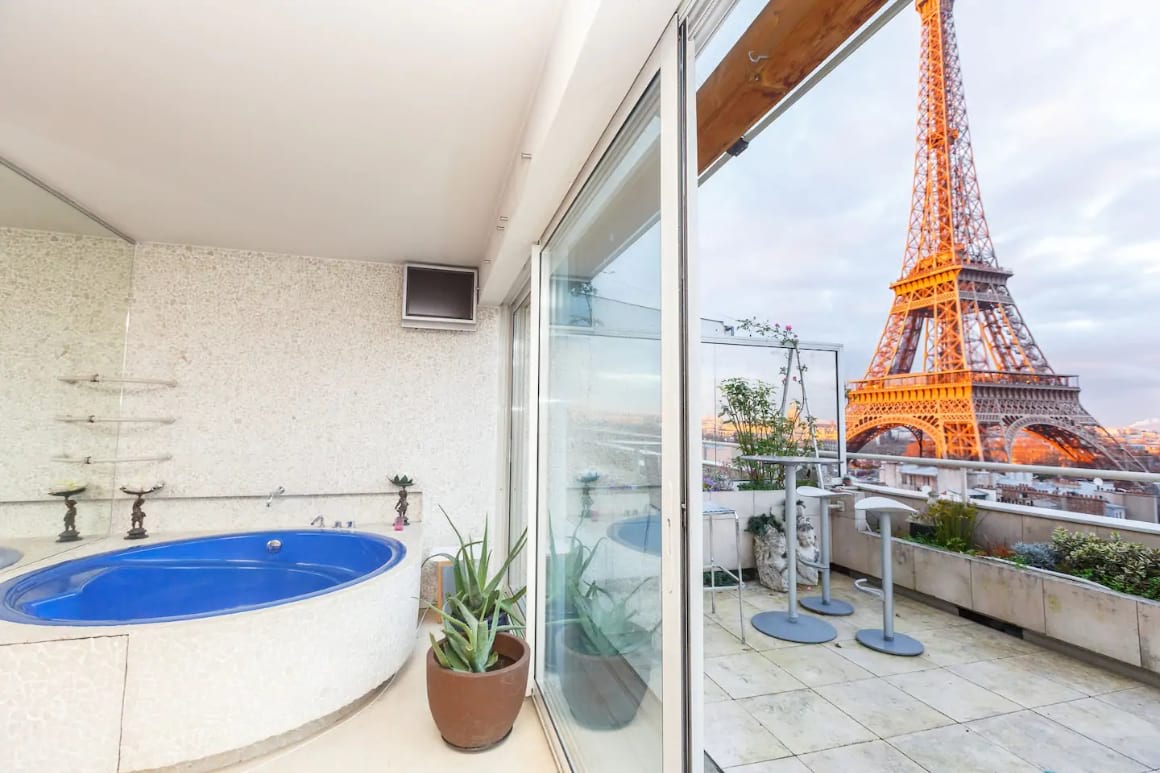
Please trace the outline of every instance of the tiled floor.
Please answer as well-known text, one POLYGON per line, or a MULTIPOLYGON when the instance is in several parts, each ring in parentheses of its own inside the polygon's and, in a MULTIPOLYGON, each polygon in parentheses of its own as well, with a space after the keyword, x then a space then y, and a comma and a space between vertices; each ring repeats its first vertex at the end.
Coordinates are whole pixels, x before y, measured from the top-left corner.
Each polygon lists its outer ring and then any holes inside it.
POLYGON ((530 773, 554 773, 558 770, 539 719, 530 700, 526 702, 510 737, 491 751, 469 754, 453 750, 443 743, 430 717, 426 699, 425 658, 428 647, 426 627, 417 638, 413 655, 388 688, 372 702, 339 724, 298 744, 257 759, 228 768, 221 773, 379 773, 385 771, 424 771, 428 773, 463 770, 508 773, 523 771, 530 773))
MULTIPOLYGON (((706 751, 726 773, 922 773, 958 773, 1008 771, 1067 773, 1111 773, 1160 770, 1160 690, 896 595, 896 630, 916 636, 927 648, 918 658, 899 658, 872 652, 853 641, 857 628, 882 626, 879 602, 855 591, 847 577, 834 575, 834 595, 855 603, 854 616, 826 619, 838 629, 838 639, 823 645, 797 645, 772 639, 749 627, 746 646, 739 641, 737 602, 721 592, 715 614, 705 616, 706 751)), ((745 589, 743 605, 746 620, 763 609, 785 609, 785 597, 754 585, 745 589)))

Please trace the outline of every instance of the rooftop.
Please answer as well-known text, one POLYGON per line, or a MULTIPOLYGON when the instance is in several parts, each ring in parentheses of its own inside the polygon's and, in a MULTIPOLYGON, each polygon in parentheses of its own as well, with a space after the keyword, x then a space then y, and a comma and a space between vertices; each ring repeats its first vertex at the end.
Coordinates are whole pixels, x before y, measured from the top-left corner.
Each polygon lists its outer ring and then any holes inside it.
MULTIPOLYGON (((854 589, 850 577, 834 574, 833 594, 856 605, 853 616, 826 619, 838 629, 838 639, 822 645, 798 645, 771 638, 748 626, 745 645, 740 641, 737 603, 732 594, 719 593, 716 614, 705 614, 706 752, 728 773, 930 772, 949 773, 1008 771, 1142 771, 1160 768, 1160 689, 974 622, 912 598, 895 595, 897 628, 924 642, 926 652, 915 658, 895 657, 870 651, 853 640, 856 629, 881 625, 880 605, 854 589)), ((785 609, 786 596, 749 583, 742 594, 745 620, 763 610, 785 609)))

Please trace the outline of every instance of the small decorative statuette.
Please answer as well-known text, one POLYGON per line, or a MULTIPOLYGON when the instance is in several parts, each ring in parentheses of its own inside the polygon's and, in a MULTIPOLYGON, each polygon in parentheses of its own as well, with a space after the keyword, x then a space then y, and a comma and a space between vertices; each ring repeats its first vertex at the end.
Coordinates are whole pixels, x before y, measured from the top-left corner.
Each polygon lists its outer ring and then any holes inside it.
POLYGON ((397 514, 394 524, 394 531, 402 531, 405 526, 411 524, 406 514, 409 506, 407 498, 407 488, 415 485, 414 480, 405 475, 395 475, 390 480, 391 483, 399 488, 398 501, 394 509, 397 514))
POLYGON ((81 539, 76 527, 76 502, 74 496, 86 490, 86 484, 69 481, 58 486, 48 493, 53 496, 63 497, 66 507, 66 512, 64 516, 64 529, 58 536, 57 542, 69 542, 81 539))
POLYGON ((585 520, 589 519, 598 520, 592 508, 594 501, 592 494, 593 485, 601 478, 601 474, 593 470, 587 470, 578 474, 576 480, 581 486, 581 492, 580 496, 581 508, 580 519, 585 520))
POLYGON ((142 508, 145 496, 159 490, 164 487, 163 481, 155 484, 139 484, 122 486, 120 491, 136 496, 131 513, 131 528, 127 533, 125 539, 130 540, 142 539, 148 536, 144 523, 146 515, 142 508))

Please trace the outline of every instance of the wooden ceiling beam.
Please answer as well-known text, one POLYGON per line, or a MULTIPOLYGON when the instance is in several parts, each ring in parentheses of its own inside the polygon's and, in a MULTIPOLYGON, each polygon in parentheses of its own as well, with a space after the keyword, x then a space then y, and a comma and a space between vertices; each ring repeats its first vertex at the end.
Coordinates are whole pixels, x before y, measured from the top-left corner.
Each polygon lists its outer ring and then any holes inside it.
POLYGON ((697 91, 698 139, 698 171, 702 173, 878 11, 888 0, 771 0, 697 91))

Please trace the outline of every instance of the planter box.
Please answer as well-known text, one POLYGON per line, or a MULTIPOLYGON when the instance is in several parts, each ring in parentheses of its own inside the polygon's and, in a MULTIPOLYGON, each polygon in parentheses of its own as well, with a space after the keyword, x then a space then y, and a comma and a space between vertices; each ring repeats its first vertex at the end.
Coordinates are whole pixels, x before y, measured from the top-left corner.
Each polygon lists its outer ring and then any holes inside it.
POLYGON ((970 557, 915 545, 918 549, 914 551, 915 589, 919 592, 965 608, 972 608, 972 569, 970 557))
POLYGON ((972 609, 982 614, 1011 623, 1038 633, 1047 633, 1045 620, 1044 577, 1037 570, 1020 568, 1007 562, 969 557, 971 572, 971 585, 972 609))
POLYGON ((1142 665, 1137 598, 1060 579, 1044 578, 1044 603, 1046 614, 1046 635, 1136 666, 1142 665))
MULTIPOLYGON (((1029 567, 1020 567, 1008 561, 956 553, 923 544, 899 541, 892 548, 896 587, 911 587, 919 592, 969 610, 1156 673, 1160 673, 1160 603, 1123 594, 1051 572, 1029 567)), ((832 561, 836 564, 869 576, 880 577, 879 535, 858 530, 852 517, 833 513, 831 521, 833 532, 832 561)))
POLYGON ((1140 634, 1141 656, 1141 667, 1160 674, 1160 602, 1145 600, 1138 600, 1137 605, 1138 625, 1140 634))

